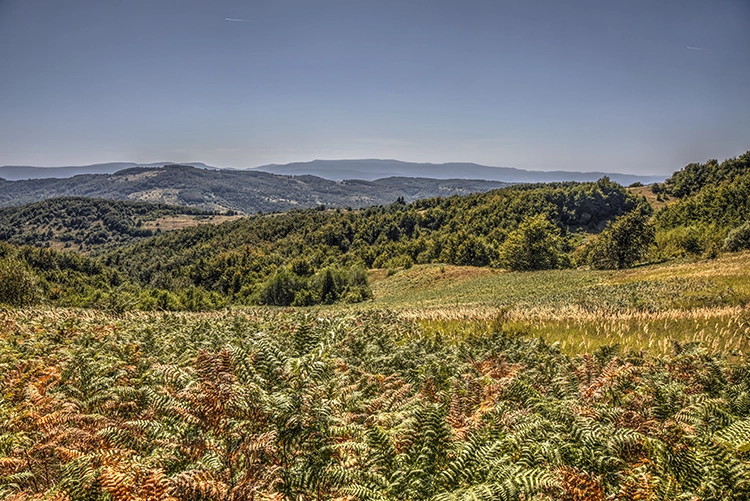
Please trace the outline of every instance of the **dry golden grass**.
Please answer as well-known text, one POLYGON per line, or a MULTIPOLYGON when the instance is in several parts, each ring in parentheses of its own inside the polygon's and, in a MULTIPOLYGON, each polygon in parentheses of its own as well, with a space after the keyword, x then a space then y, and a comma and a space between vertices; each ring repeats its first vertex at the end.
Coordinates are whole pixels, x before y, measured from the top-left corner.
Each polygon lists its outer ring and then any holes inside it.
POLYGON ((558 343, 562 350, 569 353, 587 353, 601 346, 618 345, 624 349, 642 350, 653 353, 670 353, 673 349, 673 343, 699 343, 711 353, 719 352, 738 357, 746 357, 750 352, 750 307, 703 308, 688 310, 671 310, 659 312, 641 312, 635 311, 606 314, 580 310, 574 307, 561 310, 536 311, 484 308, 405 310, 401 311, 401 316, 419 322, 426 332, 439 332, 444 335, 455 336, 477 335, 488 331, 501 322, 504 328, 533 337, 539 337, 550 343, 558 343))
POLYGON ((724 255, 712 260, 654 265, 613 272, 599 272, 584 270, 563 270, 527 273, 510 273, 488 270, 473 273, 469 269, 447 266, 416 267, 388 276, 384 273, 372 276, 375 300, 371 305, 393 308, 404 318, 419 322, 426 332, 439 332, 445 336, 479 335, 496 325, 500 317, 505 328, 556 343, 566 352, 575 353, 589 352, 601 346, 619 344, 622 348, 661 353, 673 351, 673 343, 700 343, 706 350, 744 357, 750 354, 750 252, 724 255))
POLYGON ((667 201, 659 200, 657 199, 657 195, 652 192, 651 186, 642 186, 638 187, 633 187, 627 188, 628 191, 636 195, 642 196, 646 198, 647 202, 652 206, 654 210, 658 210, 662 208, 670 203, 674 203, 675 199, 667 199, 667 201))

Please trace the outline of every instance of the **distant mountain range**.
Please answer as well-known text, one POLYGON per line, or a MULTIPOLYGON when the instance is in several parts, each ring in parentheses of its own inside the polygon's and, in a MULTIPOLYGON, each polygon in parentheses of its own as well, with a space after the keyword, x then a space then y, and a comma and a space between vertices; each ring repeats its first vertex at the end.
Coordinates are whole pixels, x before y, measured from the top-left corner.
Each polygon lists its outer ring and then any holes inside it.
POLYGON ((81 174, 66 178, 29 179, 12 181, 0 180, 0 207, 15 206, 60 197, 82 197, 153 202, 187 206, 216 211, 236 211, 246 213, 282 211, 297 208, 306 208, 320 205, 353 208, 394 203, 399 197, 408 202, 418 199, 438 196, 465 195, 505 187, 508 183, 496 181, 456 179, 450 180, 406 178, 393 177, 374 181, 359 180, 333 181, 310 175, 286 176, 255 170, 240 170, 199 168, 189 165, 168 165, 161 167, 131 167, 112 174, 81 174))
MULTIPOLYGON (((450 163, 438 164, 405 162, 394 160, 366 159, 362 160, 319 160, 281 165, 274 164, 248 169, 220 169, 199 162, 184 164, 203 169, 232 171, 236 170, 259 171, 284 175, 311 175, 334 181, 351 180, 355 179, 369 181, 390 177, 428 178, 435 179, 472 179, 513 183, 525 183, 567 181, 593 181, 605 176, 623 185, 639 182, 646 184, 663 181, 666 176, 653 176, 598 172, 532 171, 506 167, 492 167, 471 163, 450 163)), ((53 167, 9 166, 0 167, 0 178, 8 180, 55 178, 66 178, 82 174, 112 174, 127 168, 142 167, 147 168, 164 166, 172 162, 160 162, 145 164, 122 162, 83 166, 53 167)))
POLYGON ((282 165, 267 165, 255 168, 262 171, 286 175, 300 175, 307 174, 333 180, 354 179, 372 180, 394 176, 421 177, 439 179, 478 179, 500 181, 510 183, 527 183, 569 181, 588 182, 607 176, 612 180, 626 186, 635 182, 646 184, 665 181, 666 176, 650 176, 600 172, 532 171, 507 167, 493 167, 470 163, 445 163, 441 164, 404 162, 396 160, 365 159, 367 160, 315 160, 310 162, 294 163, 282 165))
MULTIPOLYGON (((113 162, 81 166, 44 167, 24 166, 4 166, 0 167, 0 178, 10 181, 34 179, 67 178, 83 174, 112 174, 125 169, 139 167, 145 168, 162 167, 165 165, 174 164, 174 162, 158 162, 146 164, 141 164, 130 162, 113 162)), ((217 168, 201 163, 187 163, 181 165, 189 165, 198 168, 217 170, 217 168)))

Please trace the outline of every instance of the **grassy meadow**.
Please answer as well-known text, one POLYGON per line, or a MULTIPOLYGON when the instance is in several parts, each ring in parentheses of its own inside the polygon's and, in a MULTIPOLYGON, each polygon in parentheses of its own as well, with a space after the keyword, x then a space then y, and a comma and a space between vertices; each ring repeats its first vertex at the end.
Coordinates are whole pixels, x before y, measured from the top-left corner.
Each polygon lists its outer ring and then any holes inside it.
POLYGON ((624 349, 644 350, 654 353, 666 353, 675 350, 675 343, 699 343, 707 350, 743 357, 750 353, 750 252, 723 255, 716 259, 696 261, 675 261, 619 271, 575 270, 553 270, 523 273, 479 268, 436 265, 417 266, 389 274, 385 269, 371 272, 374 299, 367 307, 394 309, 403 317, 417 321, 426 332, 460 337, 479 335, 499 321, 518 332, 558 344, 565 352, 584 353, 606 345, 618 345, 624 349))

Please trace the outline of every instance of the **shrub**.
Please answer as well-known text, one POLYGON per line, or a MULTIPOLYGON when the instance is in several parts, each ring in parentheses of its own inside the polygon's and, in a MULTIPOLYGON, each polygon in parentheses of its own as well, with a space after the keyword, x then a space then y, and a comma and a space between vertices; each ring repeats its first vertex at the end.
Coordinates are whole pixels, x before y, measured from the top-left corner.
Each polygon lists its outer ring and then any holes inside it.
POLYGON ((293 273, 285 271, 282 271, 270 278, 264 285, 260 292, 259 302, 262 304, 277 306, 289 306, 295 301, 295 297, 300 290, 304 288, 304 281, 293 273))
POLYGON ((738 251, 746 249, 750 249, 750 221, 748 221, 730 231, 724 241, 723 246, 724 250, 732 252, 738 251))
POLYGON ((631 267, 646 255, 650 245, 654 242, 655 232, 646 215, 639 211, 633 211, 616 219, 608 224, 596 240, 585 249, 584 254, 586 263, 597 269, 619 269, 631 267))
POLYGON ((667 259, 689 255, 694 256, 710 256, 721 248, 726 235, 726 229, 715 225, 699 223, 687 226, 679 226, 668 229, 657 229, 655 236, 655 257, 661 259, 667 259))
POLYGON ((16 258, 9 257, 0 259, 0 303, 11 306, 20 307, 27 306, 38 303, 41 299, 41 295, 37 277, 28 269, 26 263, 16 258))

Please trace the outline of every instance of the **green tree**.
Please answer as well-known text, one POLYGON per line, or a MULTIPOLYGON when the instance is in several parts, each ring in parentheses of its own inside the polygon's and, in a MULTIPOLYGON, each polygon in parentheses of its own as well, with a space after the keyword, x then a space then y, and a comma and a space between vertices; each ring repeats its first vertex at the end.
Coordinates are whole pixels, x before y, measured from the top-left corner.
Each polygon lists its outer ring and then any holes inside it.
POLYGON ((655 241, 655 231, 647 216, 640 211, 633 211, 616 219, 608 224, 597 239, 584 250, 584 261, 596 269, 621 269, 631 267, 645 256, 650 245, 655 241))
POLYGON ((525 218, 517 229, 510 233, 500 248, 500 261, 503 266, 511 270, 518 271, 535 270, 556 268, 560 262, 561 246, 560 231, 543 213, 525 218))
POLYGON ((7 257, 0 260, 0 304, 21 307, 37 303, 40 299, 40 294, 37 277, 30 271, 25 263, 15 258, 7 257))
POLYGON ((304 285, 299 277, 290 272, 284 270, 279 272, 268 280, 264 285, 260 292, 259 302, 262 304, 278 306, 290 306, 295 299, 295 295, 304 285))

